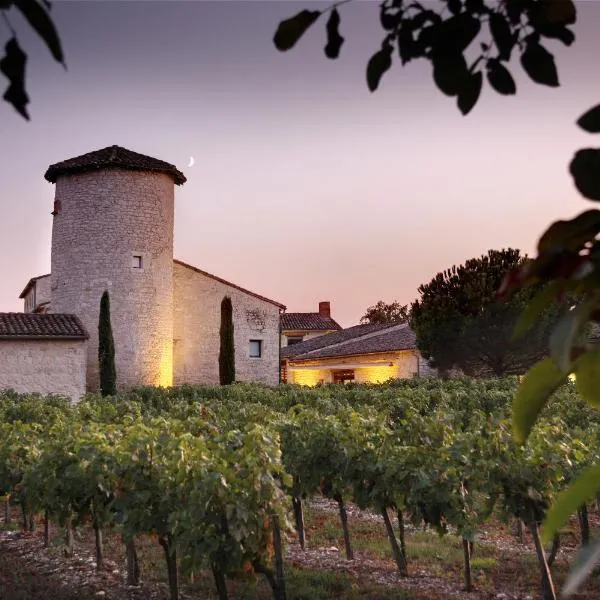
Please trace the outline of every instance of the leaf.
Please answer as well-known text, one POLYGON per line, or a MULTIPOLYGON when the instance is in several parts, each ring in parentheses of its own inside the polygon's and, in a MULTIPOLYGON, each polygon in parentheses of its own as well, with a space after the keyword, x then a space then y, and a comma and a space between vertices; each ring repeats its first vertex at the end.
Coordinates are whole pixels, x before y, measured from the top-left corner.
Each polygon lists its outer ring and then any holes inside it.
POLYGON ((590 133, 600 133, 600 104, 591 108, 578 119, 577 125, 586 131, 590 133))
POLYGON ((544 15, 547 21, 551 23, 564 25, 573 24, 576 22, 577 11, 573 0, 545 0, 545 2, 539 3, 544 10, 544 15))
POLYGON ((563 597, 567 598, 577 591, 582 582, 590 575, 600 560, 600 542, 596 542, 579 551, 578 557, 574 566, 569 573, 562 592, 563 597))
POLYGON ((525 442, 539 414, 552 394, 566 381, 568 375, 561 372, 552 358, 547 358, 540 361, 530 368, 518 388, 513 403, 513 434, 518 443, 525 442))
POLYGON ((581 328, 587 321, 592 309, 592 304, 588 301, 582 303, 562 316, 553 330, 549 340, 550 354, 561 371, 568 375, 571 370, 571 352, 575 339, 581 328))
POLYGON ((273 39, 275 47, 282 52, 291 49, 318 18, 322 14, 321 11, 312 11, 305 9, 294 16, 280 22, 273 39))
POLYGON ((583 504, 593 499, 600 488, 600 465, 594 465, 586 469, 576 480, 558 494, 547 514, 542 527, 542 536, 544 543, 551 541, 556 533, 583 504))
POLYGON ((327 43, 324 49, 325 55, 332 60, 338 58, 342 46, 345 40, 339 33, 340 17, 336 7, 331 12, 326 25, 327 39, 327 43))
POLYGON ((46 8, 36 0, 14 0, 14 6, 20 11, 31 26, 45 42, 55 60, 64 65, 64 58, 60 38, 52 20, 46 8))
POLYGON ((591 405, 600 409, 600 349, 594 349, 583 354, 577 359, 576 378, 576 383, 577 389, 583 398, 591 405))
POLYGON ((468 68, 466 62, 462 53, 449 53, 451 54, 442 53, 434 56, 433 61, 433 76, 436 86, 446 95, 453 97, 458 95, 461 89, 462 84, 469 76, 468 68))
POLYGON ((30 102, 25 89, 25 70, 27 58, 26 54, 21 49, 15 37, 11 38, 7 43, 5 47, 6 54, 0 61, 0 72, 4 74, 9 80, 10 84, 3 97, 8 102, 26 119, 30 119, 26 106, 30 102))
POLYGON ((494 90, 499 93, 505 95, 512 95, 516 94, 516 84, 512 76, 508 70, 501 62, 496 59, 491 59, 487 64, 487 75, 488 81, 494 90))
POLYGON ((415 52, 416 46, 413 36, 413 29, 408 25, 403 23, 398 32, 397 38, 398 50, 402 65, 404 65, 417 56, 419 52, 415 52))
POLYGON ((464 116, 468 114, 475 106, 480 96, 483 82, 483 76, 480 70, 479 72, 472 73, 466 78, 458 94, 457 103, 459 109, 464 116))
POLYGON ((570 29, 563 25, 544 23, 538 29, 539 33, 545 37, 552 39, 557 39, 564 43, 567 46, 571 46, 575 40, 575 34, 570 29))
POLYGON ((489 17, 489 24, 490 32, 499 52, 499 59, 506 61, 510 61, 511 53, 515 43, 515 40, 511 32, 510 26, 508 22, 502 14, 496 12, 492 12, 489 17))
POLYGON ((531 300, 519 316, 515 324, 512 335, 511 341, 514 341, 523 336, 536 322, 543 313, 554 301, 557 295, 561 290, 561 282, 557 281, 552 281, 541 289, 531 300))
POLYGON ((580 193, 585 197, 591 200, 600 201, 600 149, 586 148, 577 151, 570 164, 569 170, 574 179, 575 184, 580 193))
POLYGON ((525 71, 534 82, 551 87, 557 87, 560 85, 557 71, 553 55, 549 52, 539 43, 530 41, 521 56, 521 63, 525 71))
POLYGON ((575 252, 579 252, 587 242, 592 241, 600 231, 600 211, 596 209, 590 209, 578 215, 571 220, 560 220, 551 224, 538 241, 538 252, 569 250, 575 252))
POLYGON ((393 47, 386 43, 382 48, 371 57, 368 63, 366 72, 367 84, 370 91, 373 92, 378 88, 382 75, 392 66, 392 55, 393 47))

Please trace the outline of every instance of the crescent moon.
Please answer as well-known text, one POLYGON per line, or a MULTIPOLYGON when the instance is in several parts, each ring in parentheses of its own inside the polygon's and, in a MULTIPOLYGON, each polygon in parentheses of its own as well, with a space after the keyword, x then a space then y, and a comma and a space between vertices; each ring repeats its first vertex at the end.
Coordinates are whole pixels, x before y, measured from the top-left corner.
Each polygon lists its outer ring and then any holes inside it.
POLYGON ((188 168, 193 166, 195 164, 195 160, 193 156, 190 156, 189 161, 188 168))

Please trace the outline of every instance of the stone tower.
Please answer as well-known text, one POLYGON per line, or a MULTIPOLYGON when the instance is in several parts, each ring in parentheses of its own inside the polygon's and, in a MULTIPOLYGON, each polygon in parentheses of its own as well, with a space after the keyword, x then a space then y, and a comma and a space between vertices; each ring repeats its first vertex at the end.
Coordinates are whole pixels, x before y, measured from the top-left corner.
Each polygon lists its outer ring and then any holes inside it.
POLYGON ((98 324, 100 300, 104 291, 109 290, 118 385, 120 389, 142 384, 171 386, 173 373, 173 254, 174 184, 181 185, 186 181, 184 175, 171 164, 116 146, 112 146, 51 165, 44 176, 48 181, 56 184, 53 217, 51 257, 51 307, 53 313, 77 314, 89 333, 87 365, 87 390, 96 392, 99 387, 98 360, 98 324))

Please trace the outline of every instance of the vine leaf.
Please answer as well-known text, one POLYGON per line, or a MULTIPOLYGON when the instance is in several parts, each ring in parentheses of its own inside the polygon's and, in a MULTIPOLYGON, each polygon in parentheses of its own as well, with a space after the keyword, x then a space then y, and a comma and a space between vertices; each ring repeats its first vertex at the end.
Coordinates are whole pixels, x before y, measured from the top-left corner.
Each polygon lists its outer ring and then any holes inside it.
POLYGON ((576 383, 577 389, 581 395, 588 403, 597 408, 600 408, 600 350, 595 350, 589 351, 577 358, 576 383))
POLYGON ((579 587, 583 582, 593 571, 600 560, 600 542, 596 541, 588 547, 584 548, 580 551, 575 564, 566 581, 562 593, 563 597, 567 598, 577 591, 579 587))
POLYGON ((560 85, 557 71, 553 55, 549 52, 540 44, 536 42, 530 41, 527 45, 525 50, 521 56, 521 63, 525 71, 534 82, 551 87, 557 87, 560 85))
POLYGON ((586 131, 590 133, 600 133, 600 104, 595 106, 590 109, 577 120, 577 125, 586 131))
POLYGON ((552 394, 565 382, 568 376, 560 370, 552 358, 545 358, 529 369, 517 390, 513 404, 513 430, 516 441, 520 443, 525 442, 539 414, 552 394))
POLYGON ((598 490, 600 490, 600 465, 596 465, 586 469, 569 487, 559 493, 547 514, 542 527, 542 538, 545 544, 551 541, 560 528, 563 527, 571 515, 575 513, 583 504, 593 499, 598 490))
POLYGON ((57 31, 47 9, 36 0, 14 0, 14 5, 22 14, 32 27, 44 41, 56 61, 65 65, 61 42, 57 31))
POLYGON ((488 81, 494 90, 500 94, 505 95, 512 95, 516 94, 516 84, 511 74, 505 66, 497 59, 491 59, 487 64, 487 77, 488 81))
POLYGON ((385 72, 389 70, 392 64, 392 57, 393 47, 389 44, 384 44, 381 49, 374 54, 370 59, 367 66, 366 73, 367 84, 370 91, 373 92, 378 88, 381 78, 385 72))
POLYGON ((483 82, 483 76, 480 70, 479 72, 471 73, 464 81, 459 92, 457 100, 458 107, 464 117, 474 108, 480 96, 483 82))
POLYGON ((582 195, 591 200, 600 201, 600 149, 586 148, 577 151, 570 164, 569 169, 577 188, 582 195))
POLYGON ((489 19, 489 24, 490 32, 499 52, 499 57, 501 60, 508 61, 510 60, 511 54, 515 41, 509 24, 502 14, 495 12, 491 12, 489 19))
POLYGON ((283 52, 291 49, 318 18, 322 14, 321 11, 313 11, 305 9, 294 16, 280 22, 273 39, 274 44, 277 49, 283 52))
POLYGON ((345 40, 343 36, 340 35, 339 31, 339 27, 341 19, 337 8, 334 8, 331 12, 326 25, 327 39, 327 43, 324 49, 325 55, 332 60, 338 58, 342 46, 345 40))
POLYGON ((0 61, 0 72, 6 76, 10 82, 9 86, 3 96, 4 100, 10 103, 26 120, 30 119, 26 106, 30 101, 25 89, 25 69, 27 60, 27 56, 20 47, 15 37, 9 40, 5 46, 5 55, 0 61))
POLYGON ((532 298, 518 318, 515 324, 511 339, 511 341, 515 341, 521 337, 531 329, 544 312, 554 301, 561 289, 561 282, 557 281, 553 281, 546 285, 532 298))
POLYGON ((462 53, 440 53, 433 57, 433 76, 436 86, 446 95, 452 97, 459 95, 464 82, 469 76, 467 64, 462 53))

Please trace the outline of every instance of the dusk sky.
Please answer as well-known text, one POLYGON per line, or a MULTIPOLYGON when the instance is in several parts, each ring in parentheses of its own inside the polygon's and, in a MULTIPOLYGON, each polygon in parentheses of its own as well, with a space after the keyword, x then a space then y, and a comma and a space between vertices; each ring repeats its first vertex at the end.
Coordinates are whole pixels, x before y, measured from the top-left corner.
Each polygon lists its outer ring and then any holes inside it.
MULTIPOLYGON (((500 97, 486 85, 479 103, 468 117, 462 117, 453 101, 434 88, 429 63, 420 60, 402 68, 398 60, 375 94, 368 92, 364 73, 368 58, 379 48, 382 36, 376 2, 343 5, 341 32, 346 41, 339 60, 324 58, 325 20, 317 23, 291 52, 279 53, 271 41, 278 22, 304 8, 327 3, 219 0, 214 2, 100 1, 55 1, 52 12, 62 38, 68 69, 66 73, 13 10, 8 14, 30 59, 28 65, 31 122, 24 121, 6 102, 0 102, 2 206, 0 246, 0 311, 23 311, 18 295, 30 277, 49 273, 54 186, 42 178, 49 164, 113 144, 175 163, 189 180, 175 191, 175 257, 286 305, 289 312, 316 311, 319 300, 331 300, 333 317, 344 327, 357 323, 366 308, 379 300, 409 302, 417 296, 417 287, 443 269, 494 248, 515 247, 532 254, 538 236, 553 219, 570 217, 593 206, 577 194, 567 168, 572 155, 580 147, 600 145, 600 140, 576 128, 575 121, 589 107, 600 102, 600 4, 594 1, 578 2, 577 42, 570 49, 548 40, 544 45, 556 55, 561 87, 555 90, 529 82, 516 59, 512 68, 519 89, 516 97, 500 97), (186 167, 192 155, 196 165, 186 167)), ((0 43, 8 39, 8 28, 0 22, 0 43)))

